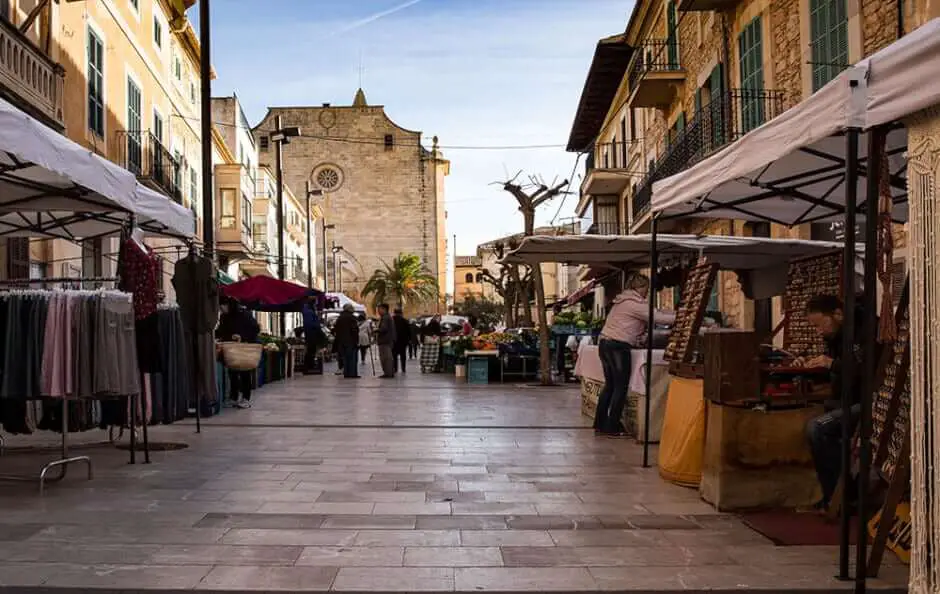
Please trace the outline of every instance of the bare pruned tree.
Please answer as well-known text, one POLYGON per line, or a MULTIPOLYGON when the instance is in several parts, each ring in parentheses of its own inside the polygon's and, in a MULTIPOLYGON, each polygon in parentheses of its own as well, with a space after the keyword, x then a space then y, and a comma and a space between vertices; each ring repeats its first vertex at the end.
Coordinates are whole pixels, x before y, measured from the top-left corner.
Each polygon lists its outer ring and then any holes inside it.
MULTIPOLYGON (((567 179, 559 183, 555 180, 550 184, 545 183, 542 178, 530 175, 527 184, 516 183, 521 171, 511 179, 500 183, 503 189, 514 197, 523 216, 525 236, 533 236, 535 229, 535 217, 538 208, 554 198, 565 193, 569 183, 567 179)), ((535 298, 540 340, 540 371, 542 384, 546 385, 551 384, 550 336, 547 319, 543 278, 541 272, 541 266, 537 265, 532 272, 532 279, 535 290, 535 298)))

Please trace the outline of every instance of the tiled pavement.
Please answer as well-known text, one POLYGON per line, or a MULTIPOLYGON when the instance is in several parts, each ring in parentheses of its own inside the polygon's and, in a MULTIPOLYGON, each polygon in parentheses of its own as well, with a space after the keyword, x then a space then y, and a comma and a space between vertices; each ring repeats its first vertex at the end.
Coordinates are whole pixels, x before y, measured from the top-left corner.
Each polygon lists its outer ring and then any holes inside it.
MULTIPOLYGON (((89 483, 77 471, 39 497, 35 485, 0 483, 0 589, 17 592, 57 589, 268 591, 614 591, 637 592, 700 591, 829 592, 851 587, 832 580, 837 553, 833 547, 777 547, 730 516, 717 514, 692 491, 663 483, 655 469, 641 469, 641 449, 630 442, 596 439, 580 415, 577 391, 569 388, 459 386, 447 377, 413 375, 385 383, 369 377, 351 384, 330 376, 304 378, 262 389, 252 411, 230 411, 208 422, 199 436, 190 424, 151 429, 152 441, 188 443, 187 450, 154 454, 152 465, 127 466, 125 454, 108 447, 91 448, 97 476, 89 483)), ((873 588, 904 588, 906 570, 890 559, 873 588)), ((14 452, 0 458, 0 474, 35 466, 39 459, 14 452)), ((8 438, 8 447, 30 442, 30 438, 8 438)))

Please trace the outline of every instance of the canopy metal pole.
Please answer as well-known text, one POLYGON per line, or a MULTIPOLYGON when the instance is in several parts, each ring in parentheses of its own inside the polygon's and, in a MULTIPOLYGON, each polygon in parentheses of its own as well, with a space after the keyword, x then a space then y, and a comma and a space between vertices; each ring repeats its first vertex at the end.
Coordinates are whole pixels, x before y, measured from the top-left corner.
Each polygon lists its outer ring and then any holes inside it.
POLYGON ((870 131, 868 136, 867 165, 866 210, 864 281, 864 371, 863 386, 860 401, 860 444, 858 486, 858 526, 855 593, 864 593, 866 588, 868 552, 867 511, 869 480, 871 461, 871 402, 875 387, 877 316, 876 298, 877 242, 881 173, 885 135, 881 127, 870 131))
MULTIPOLYGON (((847 151, 846 160, 846 198, 844 224, 845 228, 845 239, 843 263, 843 279, 844 309, 843 313, 841 371, 842 380, 841 391, 842 424, 841 455, 841 475, 846 494, 851 483, 851 469, 852 435, 854 428, 851 421, 852 391, 861 388, 852 384, 856 369, 854 348, 855 342, 855 275, 856 239, 855 234, 857 197, 859 128, 849 128, 846 134, 847 151)), ((844 496, 841 507, 840 520, 840 549, 839 580, 849 580, 850 513, 848 497, 844 496)))
POLYGON ((658 278, 657 227, 657 220, 654 215, 651 219, 650 266, 650 285, 648 299, 648 319, 646 345, 645 400, 643 442, 643 468, 649 468, 649 441, 650 433, 652 369, 654 331, 655 297, 658 278))
POLYGON ((199 0, 200 57, 201 129, 202 206, 203 228, 203 246, 205 254, 210 260, 215 261, 215 226, 212 154, 213 156, 212 131, 211 58, 210 11, 209 0, 199 0))

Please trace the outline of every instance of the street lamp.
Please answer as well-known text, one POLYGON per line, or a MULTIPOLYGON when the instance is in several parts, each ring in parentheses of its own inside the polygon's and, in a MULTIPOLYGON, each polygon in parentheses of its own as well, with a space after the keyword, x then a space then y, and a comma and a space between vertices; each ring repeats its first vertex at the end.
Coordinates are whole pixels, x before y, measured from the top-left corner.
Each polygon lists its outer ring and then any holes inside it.
POLYGON ((341 259, 339 263, 338 275, 338 288, 341 294, 343 290, 342 285, 342 277, 343 265, 348 264, 349 260, 341 259))
MULTIPOLYGON (((278 277, 281 281, 285 280, 284 213, 283 190, 282 153, 282 144, 289 144, 290 139, 301 135, 300 127, 283 127, 282 116, 275 116, 275 129, 270 135, 270 141, 274 143, 275 163, 275 173, 277 180, 277 219, 278 253, 277 259, 278 277)), ((286 335, 286 314, 280 315, 280 333, 282 337, 286 335)))
POLYGON ((333 266, 334 286, 338 286, 339 284, 337 281, 337 255, 343 250, 343 246, 339 245, 336 245, 334 240, 332 248, 333 260, 333 266))
POLYGON ((327 224, 325 220, 325 213, 322 222, 322 241, 323 263, 324 289, 324 293, 328 292, 328 276, 327 243, 327 239, 326 235, 328 230, 336 230, 336 224, 327 224))
POLYGON ((312 242, 311 213, 312 209, 311 204, 311 198, 315 196, 322 196, 324 192, 320 189, 313 189, 311 183, 307 180, 306 187, 306 209, 307 213, 306 230, 307 249, 308 287, 312 289, 314 281, 312 271, 312 242))

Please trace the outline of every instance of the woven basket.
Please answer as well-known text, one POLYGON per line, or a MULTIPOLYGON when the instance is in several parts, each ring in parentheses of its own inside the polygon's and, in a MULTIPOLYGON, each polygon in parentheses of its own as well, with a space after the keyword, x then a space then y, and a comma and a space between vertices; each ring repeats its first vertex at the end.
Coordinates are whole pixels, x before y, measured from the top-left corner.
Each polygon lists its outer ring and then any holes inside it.
POLYGON ((224 363, 227 368, 239 371, 251 371, 257 369, 261 360, 263 345, 258 343, 245 343, 236 341, 234 342, 222 342, 221 345, 224 363))

